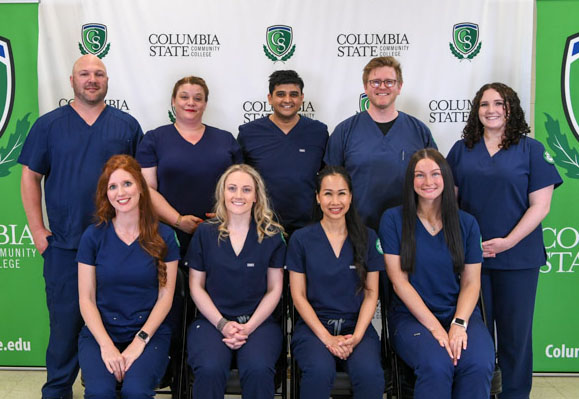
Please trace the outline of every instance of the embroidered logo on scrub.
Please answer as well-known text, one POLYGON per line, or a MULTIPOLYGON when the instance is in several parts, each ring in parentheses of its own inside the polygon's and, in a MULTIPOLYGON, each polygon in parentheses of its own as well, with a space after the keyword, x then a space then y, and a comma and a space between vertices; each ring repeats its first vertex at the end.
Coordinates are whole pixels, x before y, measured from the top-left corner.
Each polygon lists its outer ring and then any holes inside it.
POLYGON ((384 254, 381 244, 379 237, 377 240, 376 238, 376 244, 375 242, 376 250, 377 250, 379 254, 383 255, 384 254))
POLYGON ((552 156, 545 150, 543 157, 547 163, 552 164, 554 164, 554 160, 552 156))

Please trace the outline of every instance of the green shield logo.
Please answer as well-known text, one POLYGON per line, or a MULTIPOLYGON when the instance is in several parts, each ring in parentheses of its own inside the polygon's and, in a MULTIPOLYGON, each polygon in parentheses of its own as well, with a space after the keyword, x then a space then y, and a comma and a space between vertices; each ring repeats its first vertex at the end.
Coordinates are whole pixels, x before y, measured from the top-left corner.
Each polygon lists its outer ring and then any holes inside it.
POLYGON ((0 36, 0 137, 2 136, 8 124, 13 107, 15 82, 13 57, 9 39, 0 36))
MULTIPOLYGON (((81 52, 84 54, 90 53, 96 55, 100 57, 101 53, 105 50, 105 46, 107 43, 107 29, 106 25, 96 23, 92 23, 83 25, 81 34, 82 40, 82 45, 81 52)), ((106 52, 111 45, 106 46, 106 52)))
POLYGON ((575 137, 579 140, 579 32, 568 37, 566 43, 565 50, 563 55, 561 83, 562 83, 562 91, 561 89, 563 108, 569 125, 575 137))
POLYGON ((275 25, 267 28, 266 39, 266 43, 269 49, 272 53, 278 57, 281 57, 290 50, 293 38, 292 28, 288 26, 282 25, 275 25))
POLYGON ((266 28, 266 44, 262 46, 265 54, 270 60, 275 62, 280 60, 284 62, 293 56, 296 46, 292 46, 293 36, 293 32, 291 26, 281 25, 276 25, 266 28))
POLYGON ((367 110, 369 106, 369 100, 366 94, 365 93, 361 93, 359 99, 359 106, 360 112, 363 112, 367 110))
POLYGON ((460 23, 454 25, 453 30, 453 42, 457 50, 462 54, 467 55, 475 49, 478 42, 478 37, 479 29, 477 24, 471 23, 460 23))

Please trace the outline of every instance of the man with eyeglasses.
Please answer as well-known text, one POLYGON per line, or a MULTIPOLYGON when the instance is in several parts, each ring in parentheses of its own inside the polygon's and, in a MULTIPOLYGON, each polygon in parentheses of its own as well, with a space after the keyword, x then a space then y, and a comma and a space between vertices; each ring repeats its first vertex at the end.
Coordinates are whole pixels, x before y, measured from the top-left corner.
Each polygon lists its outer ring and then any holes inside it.
POLYGON ((393 57, 378 57, 371 60, 364 68, 362 77, 365 92, 369 100, 368 110, 357 114, 338 124, 329 139, 324 159, 326 164, 345 166, 353 180, 353 191, 357 209, 365 224, 377 231, 382 213, 387 209, 401 204, 404 177, 409 160, 415 151, 428 147, 437 148, 430 131, 426 125, 417 119, 396 109, 395 102, 401 91, 403 81, 400 63, 393 57))
POLYGON ((321 169, 328 136, 327 126, 320 122, 298 114, 303 102, 303 80, 294 70, 277 70, 270 75, 268 101, 274 113, 240 126, 238 140, 243 152, 245 162, 255 167, 264 179, 274 210, 288 234, 310 222, 314 198, 316 173, 321 169))

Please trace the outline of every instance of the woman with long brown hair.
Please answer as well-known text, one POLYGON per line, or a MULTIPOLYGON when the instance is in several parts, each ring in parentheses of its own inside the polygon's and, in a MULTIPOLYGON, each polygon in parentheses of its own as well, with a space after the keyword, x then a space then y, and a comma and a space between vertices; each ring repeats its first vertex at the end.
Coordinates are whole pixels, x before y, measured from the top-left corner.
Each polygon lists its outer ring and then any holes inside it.
POLYGON ((86 323, 79 336, 79 360, 85 383, 85 397, 116 398, 116 383, 122 381, 122 397, 154 397, 154 390, 167 367, 170 331, 164 320, 171 307, 175 285, 179 248, 172 230, 167 226, 159 224, 153 208, 147 185, 136 160, 126 155, 115 155, 108 160, 98 181, 96 196, 96 223, 90 226, 82 236, 78 251, 79 272, 79 301, 81 313, 86 323))

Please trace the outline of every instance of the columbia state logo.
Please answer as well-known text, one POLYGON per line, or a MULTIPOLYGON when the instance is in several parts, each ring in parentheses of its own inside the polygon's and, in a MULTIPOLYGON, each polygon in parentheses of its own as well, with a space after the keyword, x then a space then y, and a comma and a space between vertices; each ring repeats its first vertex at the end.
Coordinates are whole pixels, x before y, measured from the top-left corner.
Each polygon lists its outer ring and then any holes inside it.
POLYGON ((0 86, 0 136, 1 138, 8 124, 13 107, 15 86, 14 71, 14 64, 11 47, 9 39, 0 36, 0 82, 5 83, 0 86))
POLYGON ((566 177, 574 179, 579 179, 579 150, 570 141, 573 137, 579 141, 579 94, 577 83, 579 80, 579 32, 578 32, 566 38, 565 48, 562 55, 561 84, 561 94, 564 112, 568 125, 561 126, 560 121, 547 113, 544 114, 546 119, 544 126, 547 133, 546 141, 555 156, 545 152, 544 157, 545 161, 556 164, 559 169, 566 177), (573 135, 564 133, 568 128, 573 135))
POLYGON ((360 112, 363 112, 368 110, 369 105, 369 101, 368 97, 366 93, 361 93, 359 99, 359 108, 360 112))
POLYGON ((478 55, 481 49, 482 42, 479 42, 479 26, 476 24, 468 22, 454 24, 452 34, 453 42, 449 44, 450 50, 453 55, 460 60, 466 59, 471 60, 478 55))
MULTIPOLYGON (((0 36, 0 139, 5 134, 11 120, 15 97, 15 70, 14 59, 10 42, 8 38, 0 36)), ((0 144, 0 177, 4 177, 10 175, 10 169, 15 166, 26 136, 30 127, 30 122, 28 119, 31 113, 27 113, 23 118, 16 121, 10 134, 6 134, 7 139, 0 144)))
POLYGON ((384 253, 382 248, 380 239, 378 238, 377 237, 375 245, 376 249, 377 250, 379 254, 383 255, 384 253))
POLYGON ((266 30, 266 44, 263 45, 263 49, 266 56, 271 60, 275 62, 280 61, 284 62, 291 58, 295 52, 296 46, 293 42, 293 32, 292 27, 284 25, 274 25, 268 27, 266 30))
POLYGON ((82 26, 81 35, 81 40, 78 44, 80 52, 84 55, 88 54, 92 54, 100 58, 106 57, 110 49, 110 43, 107 44, 107 29, 106 25, 95 23, 90 23, 82 26))

